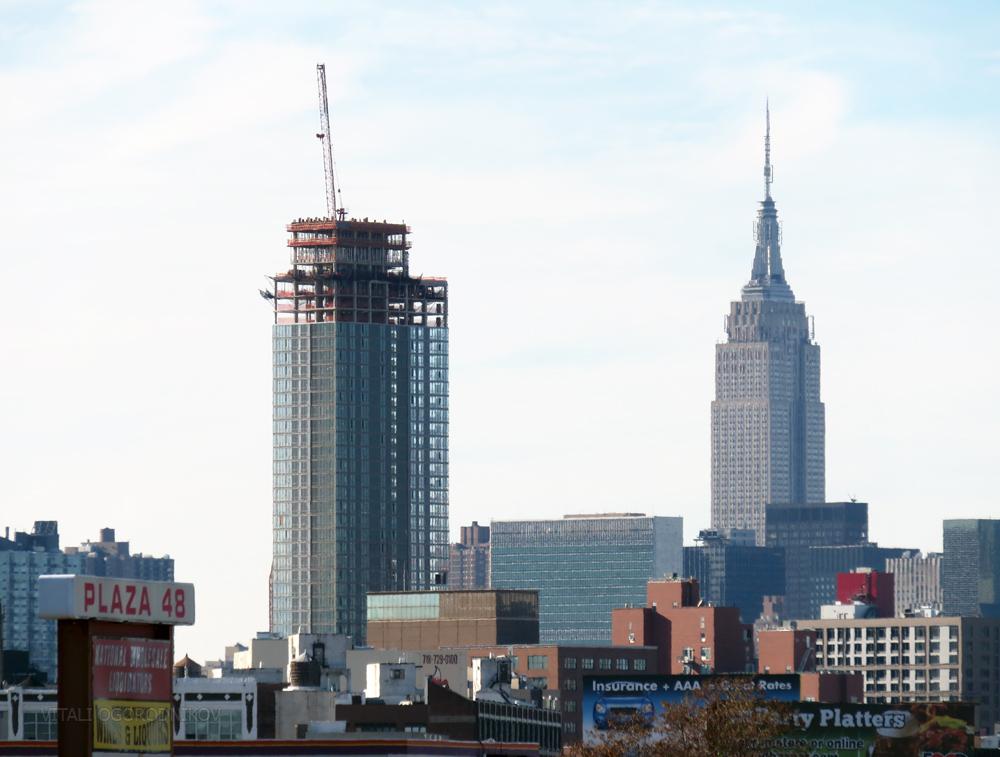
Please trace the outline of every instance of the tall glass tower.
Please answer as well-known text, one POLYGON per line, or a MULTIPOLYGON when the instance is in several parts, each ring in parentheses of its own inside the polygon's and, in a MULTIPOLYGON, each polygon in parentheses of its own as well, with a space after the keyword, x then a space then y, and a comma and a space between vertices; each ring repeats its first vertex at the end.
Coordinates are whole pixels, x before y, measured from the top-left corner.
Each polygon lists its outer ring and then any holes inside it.
POLYGON ((261 293, 273 303, 273 549, 270 620, 272 633, 287 635, 296 632, 351 634, 359 644, 365 640, 366 592, 431 589, 448 558, 448 359, 447 284, 444 279, 410 276, 408 225, 331 217, 295 221, 288 226, 292 268, 273 277, 274 289, 261 293))
POLYGON ((716 345, 716 394, 712 406, 712 526, 717 529, 735 528, 754 529, 758 546, 765 545, 765 508, 769 504, 825 502, 825 410, 820 398, 820 347, 813 342, 813 329, 802 302, 797 302, 785 278, 780 253, 781 236, 775 204, 771 196, 769 117, 765 142, 765 197, 759 210, 755 231, 756 247, 750 281, 742 288, 741 301, 733 302, 726 320, 727 343, 716 345))

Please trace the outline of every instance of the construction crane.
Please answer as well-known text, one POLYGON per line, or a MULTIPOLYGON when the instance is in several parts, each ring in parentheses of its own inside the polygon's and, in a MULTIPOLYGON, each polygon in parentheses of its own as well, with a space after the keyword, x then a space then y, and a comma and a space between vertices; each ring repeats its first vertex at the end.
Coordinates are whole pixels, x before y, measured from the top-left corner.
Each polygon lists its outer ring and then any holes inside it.
POLYGON ((338 219, 338 211, 341 215, 345 214, 338 207, 338 200, 336 192, 334 170, 332 143, 330 129, 325 64, 317 64, 317 70, 321 132, 315 135, 322 140, 327 204, 328 217, 334 220, 338 219))

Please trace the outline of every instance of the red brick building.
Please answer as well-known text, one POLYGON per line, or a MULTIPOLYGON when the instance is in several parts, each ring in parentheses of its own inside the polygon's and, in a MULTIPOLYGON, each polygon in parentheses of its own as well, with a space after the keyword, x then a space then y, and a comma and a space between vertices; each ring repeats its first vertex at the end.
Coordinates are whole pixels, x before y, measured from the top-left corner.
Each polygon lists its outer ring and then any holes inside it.
POLYGON ((561 704, 564 743, 571 744, 579 741, 582 730, 582 713, 583 677, 593 675, 634 674, 657 673, 657 649, 643 646, 584 646, 516 645, 512 647, 481 647, 468 650, 468 663, 471 668, 474 657, 511 656, 513 660, 513 673, 527 678, 527 685, 558 694, 561 704))
POLYGON ((817 638, 815 630, 796 630, 789 628, 762 630, 757 638, 758 672, 776 674, 811 672, 815 670, 815 653, 817 638))
POLYGON ((673 674, 747 673, 755 670, 753 663, 753 627, 740 622, 738 607, 708 607, 701 602, 698 583, 695 579, 654 581, 647 583, 647 606, 642 608, 621 608, 613 611, 612 643, 617 646, 645 646, 657 648, 657 674, 673 674))

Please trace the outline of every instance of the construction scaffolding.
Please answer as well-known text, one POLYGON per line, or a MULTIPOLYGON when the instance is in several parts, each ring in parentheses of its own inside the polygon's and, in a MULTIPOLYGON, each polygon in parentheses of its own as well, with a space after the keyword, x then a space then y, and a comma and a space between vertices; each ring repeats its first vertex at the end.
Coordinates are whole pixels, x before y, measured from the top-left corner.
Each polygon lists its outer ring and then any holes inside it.
POLYGON ((264 294, 273 301, 275 323, 346 322, 447 327, 447 281, 441 278, 411 277, 409 271, 410 228, 406 225, 355 219, 312 218, 298 220, 288 225, 292 268, 287 272, 273 277, 274 290, 264 294))

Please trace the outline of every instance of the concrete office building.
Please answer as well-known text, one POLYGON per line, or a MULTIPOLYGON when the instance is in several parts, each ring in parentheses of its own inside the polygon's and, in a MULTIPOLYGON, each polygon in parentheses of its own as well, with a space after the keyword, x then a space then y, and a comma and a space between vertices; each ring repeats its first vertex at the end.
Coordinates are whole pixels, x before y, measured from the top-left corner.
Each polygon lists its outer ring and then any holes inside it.
POLYGON ((820 546, 848 546, 868 543, 868 504, 862 502, 843 502, 807 504, 785 503, 769 503, 766 508, 766 547, 782 547, 785 551, 786 581, 786 595, 784 617, 792 619, 810 617, 809 598, 811 590, 810 557, 809 548, 820 546))
POLYGON ((996 579, 1000 571, 1000 520, 984 519, 957 519, 943 521, 943 552, 941 566, 941 583, 944 614, 977 617, 1000 617, 1000 582, 996 579))
POLYGON ((895 618, 812 620, 797 622, 798 630, 811 629, 816 631, 816 668, 823 671, 858 673, 865 675, 865 702, 872 703, 956 701, 977 703, 976 727, 992 729, 1000 717, 1000 619, 972 618, 939 616, 931 618, 895 618))
POLYGON ((780 253, 781 233, 771 189, 769 118, 765 142, 765 197, 758 212, 755 253, 750 280, 742 289, 740 301, 733 302, 725 323, 728 342, 716 345, 716 393, 711 409, 712 528, 753 528, 759 546, 765 546, 765 510, 767 503, 825 502, 825 410, 820 398, 820 347, 814 343, 813 327, 802 302, 797 302, 785 276, 780 253))
POLYGON ((902 617, 910 613, 923 612, 927 610, 940 612, 942 608, 941 569, 941 554, 906 551, 900 558, 891 558, 886 560, 886 572, 894 574, 895 584, 895 617, 902 617))
POLYGON ((431 589, 440 579, 448 557, 448 348, 447 281, 409 273, 410 227, 402 224, 343 218, 341 212, 326 218, 301 219, 288 225, 291 268, 273 277, 274 289, 263 294, 273 302, 274 465, 273 558, 271 581, 271 631, 284 637, 296 631, 349 634, 360 644, 365 640, 366 592, 431 589))
POLYGON ((447 588, 454 590, 490 589, 490 529, 473 521, 472 526, 461 526, 460 541, 450 545, 447 578, 447 588))
POLYGON ((698 537, 699 545, 684 548, 684 576, 697 579, 702 599, 715 606, 739 608, 742 623, 752 624, 762 615, 765 596, 780 596, 786 594, 785 553, 782 547, 760 547, 755 545, 753 532, 748 531, 750 543, 742 543, 715 530, 703 530, 698 537))
POLYGON ((648 580, 681 573, 683 566, 682 517, 649 517, 642 514, 569 515, 560 520, 491 521, 491 586, 495 589, 537 589, 539 593, 540 642, 545 643, 609 643, 611 639, 611 611, 628 603, 644 604, 648 580))

